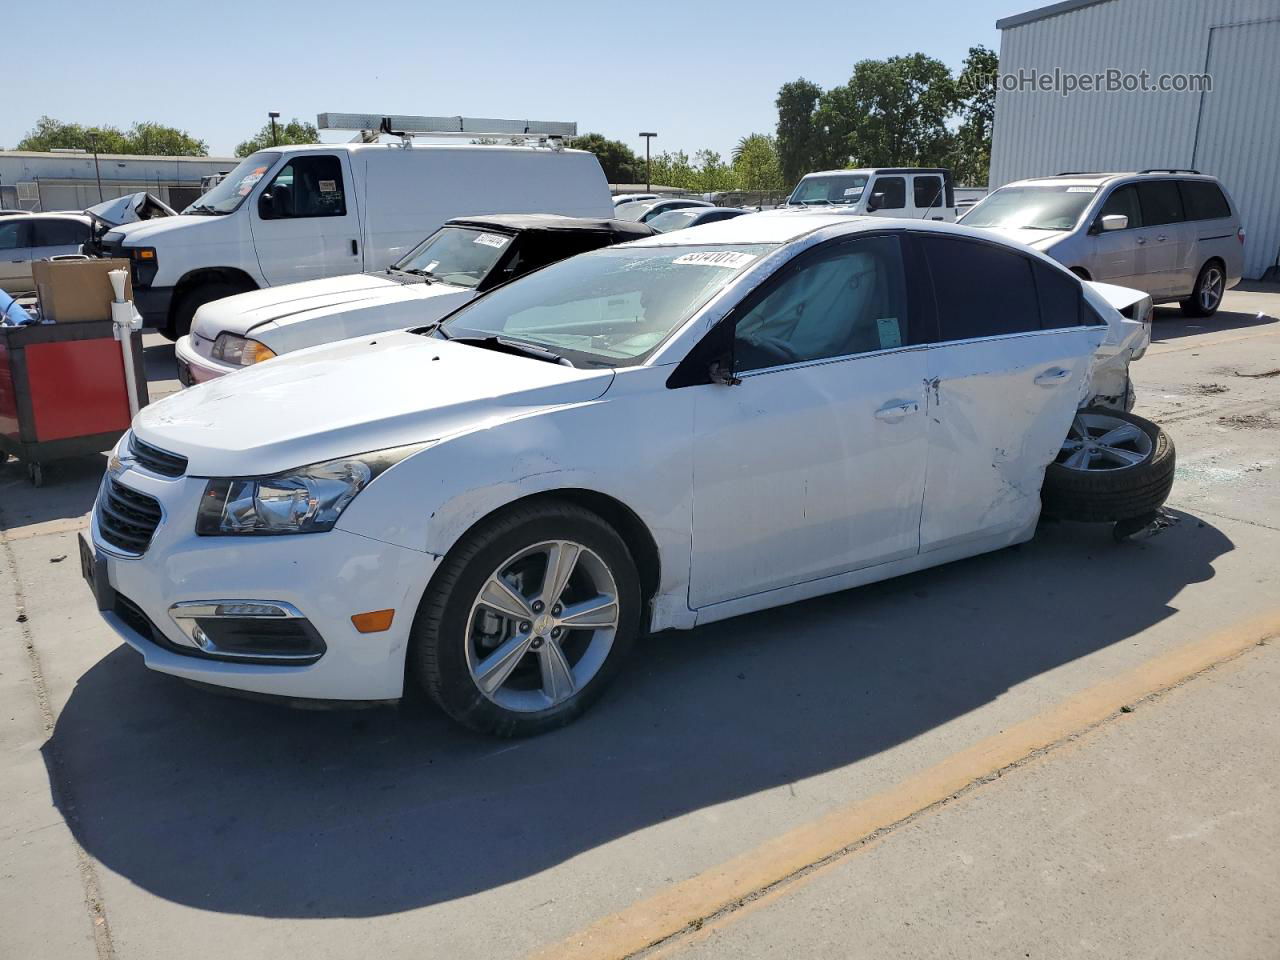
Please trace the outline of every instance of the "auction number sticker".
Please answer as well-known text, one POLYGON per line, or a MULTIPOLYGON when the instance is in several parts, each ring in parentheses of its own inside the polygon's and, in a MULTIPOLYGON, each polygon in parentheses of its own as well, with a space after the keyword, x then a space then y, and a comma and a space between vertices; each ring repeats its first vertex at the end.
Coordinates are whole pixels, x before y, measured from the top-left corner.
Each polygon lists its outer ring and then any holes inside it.
POLYGON ((501 249, 508 243, 509 238, 504 236, 487 233, 480 233, 473 242, 479 244, 501 249))
POLYGON ((1094 186, 1072 186, 1067 188, 1067 193, 1084 193, 1091 194, 1096 193, 1098 188, 1094 186))
POLYGON ((751 254, 729 251, 714 251, 689 253, 680 256, 671 261, 675 264, 687 264, 713 266, 735 269, 740 268, 754 261, 757 257, 751 254))

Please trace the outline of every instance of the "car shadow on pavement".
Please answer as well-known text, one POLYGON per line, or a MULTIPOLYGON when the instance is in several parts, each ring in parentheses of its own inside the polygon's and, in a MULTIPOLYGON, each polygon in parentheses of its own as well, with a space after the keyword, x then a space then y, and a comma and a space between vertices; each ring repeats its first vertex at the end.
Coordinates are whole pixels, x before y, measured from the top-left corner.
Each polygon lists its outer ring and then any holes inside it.
POLYGON ((1185 337, 1220 331, 1237 330, 1280 324, 1280 319, 1263 314, 1221 310, 1208 318, 1192 318, 1184 316, 1176 306, 1156 306, 1153 316, 1152 331, 1153 342, 1165 342, 1185 337))
POLYGON ((603 844, 684 814, 856 763, 974 711, 1024 681, 1132 637, 1175 613, 1172 601, 1186 585, 1214 577, 1214 560, 1233 548, 1223 532, 1182 513, 1177 524, 1150 541, 1115 545, 1107 527, 1047 523, 1030 544, 903 578, 640 643, 617 685, 578 724, 526 741, 496 741, 468 734, 416 696, 395 710, 309 711, 212 695, 146 670, 137 654, 122 645, 81 676, 43 750, 67 820, 82 847, 107 868, 159 897, 200 909, 264 917, 370 917, 453 900, 526 878, 603 844))

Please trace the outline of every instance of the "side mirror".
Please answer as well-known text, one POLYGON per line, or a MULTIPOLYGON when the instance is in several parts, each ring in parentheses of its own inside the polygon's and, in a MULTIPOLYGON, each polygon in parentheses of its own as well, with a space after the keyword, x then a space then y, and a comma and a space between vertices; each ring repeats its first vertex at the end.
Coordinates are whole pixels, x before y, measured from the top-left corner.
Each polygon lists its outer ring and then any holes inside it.
POLYGON ((711 383, 726 386, 740 385, 742 381, 732 373, 732 362, 729 356, 723 356, 712 362, 708 369, 708 377, 711 383))
POLYGON ((885 194, 882 192, 876 192, 871 194, 866 206, 867 212, 874 212, 875 210, 883 207, 885 203, 885 194))
POLYGON ((269 192, 263 192, 258 199, 258 213, 260 218, 266 220, 275 219, 275 214, 272 194, 269 192))
POLYGON ((1128 219, 1127 215, 1106 215, 1101 218, 1101 231, 1107 232, 1126 229, 1128 226, 1128 219))

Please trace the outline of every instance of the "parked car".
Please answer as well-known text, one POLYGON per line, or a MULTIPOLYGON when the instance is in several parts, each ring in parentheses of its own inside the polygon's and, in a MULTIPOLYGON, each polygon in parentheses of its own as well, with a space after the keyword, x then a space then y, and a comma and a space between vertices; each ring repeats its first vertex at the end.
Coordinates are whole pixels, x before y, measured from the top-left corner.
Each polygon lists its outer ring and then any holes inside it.
POLYGON ((187 333, 196 310, 209 301, 259 288, 383 269, 399 260, 428 233, 455 216, 534 212, 606 218, 614 212, 605 178, 597 159, 588 152, 525 146, 372 144, 276 146, 246 157, 228 176, 176 217, 124 225, 105 234, 97 244, 97 253, 131 259, 135 302, 147 322, 176 340, 187 333))
POLYGON ((111 454, 81 562, 106 620, 156 670, 208 684, 291 698, 393 700, 415 679, 455 719, 499 735, 531 734, 569 722, 598 697, 640 632, 688 628, 941 564, 1030 539, 1036 526, 1047 467, 1087 477, 1095 492, 1077 499, 1099 519, 1158 507, 1172 481, 1172 448, 1159 428, 1113 407, 1078 408, 1094 399, 1094 372, 1123 364, 1146 344, 1143 324, 1122 318, 1101 291, 1027 247, 953 224, 780 214, 745 217, 586 253, 533 272, 465 305, 440 324, 313 348, 146 406, 111 454))
POLYGON ((711 202, 687 198, 668 198, 637 202, 633 204, 626 204, 616 208, 615 216, 621 219, 647 222, 664 213, 674 210, 695 207, 712 207, 711 202))
POLYGON ((1067 266, 1079 276, 1143 290, 1158 302, 1178 301, 1183 313, 1201 318, 1216 313, 1225 291, 1240 281, 1243 267, 1244 232, 1237 209, 1217 178, 1180 170, 1145 170, 1138 173, 1072 173, 1011 183, 991 193, 963 216, 965 225, 989 229, 1030 244, 1067 266))
POLYGON ((86 215, 75 213, 23 213, 3 217, 0 221, 0 289, 11 295, 33 292, 32 262, 54 256, 79 253, 91 234, 91 221, 86 215))
POLYGON ((943 168, 860 168, 813 172, 802 178, 782 208, 834 207, 853 215, 868 215, 954 222, 957 215, 951 171, 943 168))
POLYGON ((613 201, 615 208, 624 204, 641 201, 645 201, 661 199, 658 194, 648 193, 638 193, 636 194, 623 194, 614 196, 613 201))
POLYGON ((549 214, 526 214, 452 219, 385 271, 310 281, 236 295, 206 304, 197 311, 190 334, 179 339, 176 346, 179 380, 185 385, 206 381, 282 354, 324 343, 429 323, 501 283, 569 256, 654 234, 649 226, 628 221, 572 218, 549 214))
POLYGON ((674 210, 668 210, 647 221, 647 225, 657 232, 665 233, 700 225, 731 219, 757 211, 733 207, 688 207, 674 210))

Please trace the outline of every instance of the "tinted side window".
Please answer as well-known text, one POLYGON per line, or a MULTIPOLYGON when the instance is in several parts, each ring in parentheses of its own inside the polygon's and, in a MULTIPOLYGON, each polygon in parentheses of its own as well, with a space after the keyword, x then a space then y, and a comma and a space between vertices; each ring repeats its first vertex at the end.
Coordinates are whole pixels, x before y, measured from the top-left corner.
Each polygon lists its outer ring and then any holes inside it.
POLYGON ((1110 195, 1105 202, 1099 216, 1123 215, 1129 218, 1127 228, 1142 227, 1143 223, 1137 190, 1132 184, 1116 188, 1110 195))
POLYGON ((295 156, 279 172, 266 192, 271 196, 272 219, 346 216, 344 187, 340 160, 335 156, 295 156))
POLYGON ((877 203, 877 209, 905 209, 905 200, 906 190, 904 177, 881 177, 876 180, 873 187, 873 194, 882 193, 881 201, 877 203))
POLYGON ((1231 215, 1229 204, 1219 186, 1211 181, 1178 181, 1187 220, 1201 220, 1227 218, 1231 215))
POLYGON ((914 176, 913 181, 913 194, 914 206, 918 209, 941 207, 943 203, 943 186, 941 177, 933 176, 914 176))
POLYGON ((1184 218, 1181 199, 1176 180, 1142 182, 1137 186, 1145 227, 1181 222, 1184 218))
POLYGON ((1040 330, 1039 302, 1030 260, 1025 256, 987 243, 934 236, 921 236, 920 241, 932 279, 939 319, 939 339, 943 342, 1040 330))
POLYGON ((1082 297, 1079 281, 1065 272, 1040 262, 1033 262, 1033 269, 1040 311, 1041 329, 1054 329, 1077 326, 1082 322, 1080 308, 1082 297))
POLYGON ((34 222, 34 246, 71 246, 83 244, 89 239, 89 229, 87 225, 73 220, 40 220, 34 222))
POLYGON ((31 247, 31 238, 30 221, 19 219, 6 218, 0 220, 0 250, 14 250, 31 247))
POLYGON ((737 371, 747 371, 794 363, 890 349, 909 343, 907 294, 899 240, 894 235, 861 238, 813 256, 784 277, 741 315, 736 322, 734 354, 737 371))

